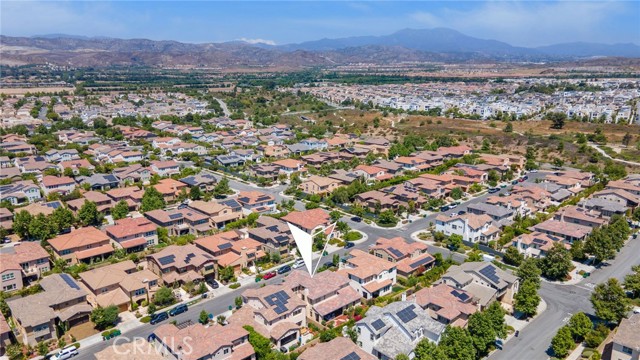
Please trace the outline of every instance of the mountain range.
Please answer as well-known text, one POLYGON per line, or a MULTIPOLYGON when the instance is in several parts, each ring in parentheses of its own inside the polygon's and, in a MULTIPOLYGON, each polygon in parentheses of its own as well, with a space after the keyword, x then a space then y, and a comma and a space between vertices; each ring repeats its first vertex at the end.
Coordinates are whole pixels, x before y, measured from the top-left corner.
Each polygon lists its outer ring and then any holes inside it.
POLYGON ((623 44, 573 43, 558 44, 534 48, 519 47, 495 40, 480 39, 446 28, 428 29, 405 29, 385 36, 365 36, 315 40, 296 44, 277 45, 255 44, 239 41, 198 44, 140 39, 122 39, 54 34, 31 37, 20 37, 0 36, 0 48, 3 54, 0 63, 12 65, 39 63, 50 63, 59 65, 84 66, 136 65, 153 66, 198 66, 230 68, 257 67, 274 67, 295 68, 353 63, 371 63, 386 64, 410 61, 432 61, 455 62, 482 61, 548 61, 571 60, 598 57, 617 57, 640 58, 640 46, 630 43, 623 44))

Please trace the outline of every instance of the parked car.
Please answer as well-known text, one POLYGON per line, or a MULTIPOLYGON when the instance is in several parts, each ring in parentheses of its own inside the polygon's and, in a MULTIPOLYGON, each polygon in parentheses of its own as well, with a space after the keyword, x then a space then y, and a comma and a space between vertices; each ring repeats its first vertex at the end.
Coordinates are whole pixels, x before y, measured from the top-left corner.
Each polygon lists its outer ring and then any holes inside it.
POLYGON ((356 222, 360 222, 363 220, 359 217, 355 216, 351 218, 352 221, 356 222))
POLYGON ((450 204, 449 205, 449 209, 453 209, 459 205, 459 203, 458 202, 454 202, 450 204))
POLYGON ((524 176, 523 177, 524 182, 525 181, 528 180, 528 176, 526 175, 524 176))
POLYGON ((169 316, 167 312, 165 311, 166 312, 162 312, 154 314, 150 321, 150 324, 153 325, 163 321, 169 318, 169 316))
POLYGON ((454 217, 458 215, 457 214, 456 212, 452 212, 450 215, 450 217, 454 217))
POLYGON ((514 185, 518 184, 518 180, 513 180, 512 179, 511 184, 514 185))
POLYGON ((292 269, 297 269, 305 266, 305 263, 303 259, 302 258, 298 258, 294 263, 292 267, 294 268, 292 269))
POLYGON ((76 347, 72 345, 71 345, 64 348, 53 357, 52 356, 52 360, 66 360, 78 355, 78 351, 76 347))
POLYGON ((334 263, 332 261, 328 261, 323 264, 324 267, 329 268, 335 267, 334 263))
POLYGON ((501 183, 500 188, 502 188, 502 189, 507 187, 507 184, 502 184, 501 183))
POLYGON ((462 215, 466 214, 466 211, 464 210, 460 210, 459 212, 458 210, 458 215, 462 215))
POLYGON ((345 247, 344 245, 344 249, 348 249, 353 247, 356 245, 352 242, 346 242, 345 247))
POLYGON ((450 207, 446 205, 444 207, 443 205, 440 209, 441 212, 445 212, 451 209, 450 208, 450 207))
POLYGON ((537 169, 534 169, 530 170, 530 173, 536 173, 539 171, 537 169))
POLYGON ((270 271, 272 272, 268 272, 264 274, 263 279, 266 280, 270 279, 276 276, 277 275, 276 271, 270 271))
POLYGON ((499 191, 501 189, 497 188, 491 188, 487 191, 490 193, 495 193, 499 191))
POLYGON ((209 280, 206 282, 214 289, 220 288, 219 287, 219 285, 217 281, 213 279, 209 280))
POLYGON ((291 267, 289 265, 285 265, 281 267, 277 270, 278 274, 284 274, 290 271, 291 271, 291 267))
POLYGON ((520 182, 520 183, 525 181, 525 179, 524 178, 520 178, 519 177, 518 182, 520 182))
POLYGON ((512 194, 508 191, 504 193, 504 196, 509 196, 512 194))
POLYGON ((185 312, 188 311, 188 307, 186 304, 182 304, 175 307, 169 311, 169 315, 171 316, 175 316, 177 315, 185 312))

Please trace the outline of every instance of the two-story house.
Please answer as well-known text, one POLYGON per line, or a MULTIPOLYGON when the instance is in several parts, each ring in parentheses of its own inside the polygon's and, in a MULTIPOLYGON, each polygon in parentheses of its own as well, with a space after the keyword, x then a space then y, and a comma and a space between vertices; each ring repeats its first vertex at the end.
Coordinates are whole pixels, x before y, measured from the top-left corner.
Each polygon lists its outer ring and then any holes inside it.
POLYGON ((205 233, 212 229, 208 216, 204 214, 187 207, 187 208, 167 210, 159 209, 145 212, 144 216, 157 226, 167 228, 170 234, 175 236, 190 234, 197 235, 205 233))
POLYGON ((485 214, 483 215, 468 214, 451 216, 443 215, 436 216, 436 232, 441 232, 448 236, 455 234, 460 235, 464 241, 476 243, 487 243, 497 238, 500 230, 494 225, 490 216, 485 214))
POLYGON ((48 241, 55 258, 60 258, 65 260, 69 263, 74 264, 81 262, 90 262, 95 259, 103 260, 113 253, 114 249, 110 238, 103 232, 94 227, 89 226, 77 229, 66 234, 60 235, 48 241))
POLYGON ((276 200, 274 196, 263 192, 257 191, 241 191, 236 198, 237 202, 241 204, 243 208, 249 212, 267 213, 274 212, 276 208, 276 200))
POLYGON ((19 242, 11 246, 7 246, 0 248, 0 270, 1 282, 0 284, 2 291, 12 291, 21 289, 25 284, 35 279, 40 278, 43 273, 50 270, 49 255, 45 249, 37 242, 19 242))
POLYGON ((192 243, 188 245, 182 246, 172 245, 164 248, 159 252, 147 256, 148 269, 157 275, 161 277, 162 283, 167 285, 180 284, 191 282, 197 282, 212 274, 215 274, 215 258, 192 243))
POLYGON ((474 301, 474 296, 464 290, 453 287, 444 283, 440 283, 430 287, 419 290, 414 294, 416 303, 425 310, 435 320, 445 325, 462 327, 466 327, 469 317, 473 314, 478 311, 478 307, 474 301))
POLYGON ((405 277, 412 275, 418 275, 431 268, 435 265, 435 258, 430 255, 427 251, 428 247, 424 244, 419 242, 414 242, 410 243, 399 237, 389 239, 379 238, 370 250, 373 255, 391 262, 396 263, 398 275, 405 277))
POLYGON ((640 360, 640 333, 638 330, 640 327, 640 314, 635 314, 627 318, 623 318, 620 323, 612 341, 611 351, 609 359, 614 360, 640 360))
POLYGON ((153 223, 148 219, 144 217, 139 217, 137 218, 125 218, 118 220, 116 220, 115 225, 109 226, 105 228, 106 234, 116 243, 121 247, 129 251, 138 251, 150 246, 158 245, 157 225, 153 223))
POLYGON ((323 196, 328 194, 342 185, 341 182, 335 179, 328 177, 312 175, 302 182, 298 187, 303 193, 311 195, 319 195, 323 196))
POLYGON ((48 195, 55 192, 65 195, 73 191, 76 185, 74 179, 69 177, 64 176, 60 177, 52 176, 44 176, 41 181, 44 194, 48 195))
POLYGON ((129 310, 133 302, 139 305, 144 301, 150 302, 159 286, 158 282, 159 277, 148 269, 139 270, 134 262, 130 260, 125 261, 93 269, 79 274, 82 284, 87 288, 88 292, 87 300, 95 307, 107 307, 111 305, 117 306, 120 312, 129 310))
POLYGON ((464 290, 477 298, 477 302, 482 310, 492 302, 498 300, 507 304, 512 304, 514 296, 517 293, 519 285, 519 279, 515 276, 495 266, 494 264, 486 262, 469 262, 459 265, 451 266, 438 282, 446 284, 455 288, 464 290))
POLYGON ((268 253, 277 253, 284 257, 289 251, 289 246, 294 243, 289 227, 284 221, 268 216, 260 216, 256 221, 256 227, 247 230, 249 238, 253 239, 263 244, 264 250, 268 253))
POLYGON ((243 217, 242 206, 237 200, 233 199, 226 199, 228 200, 210 201, 207 202, 199 200, 190 202, 188 208, 198 212, 207 216, 209 223, 212 228, 221 229, 227 224, 238 220, 243 217))
POLYGON ((396 283, 397 275, 396 264, 356 249, 351 251, 340 268, 337 273, 349 279, 351 286, 366 299, 370 299, 390 293, 394 284, 396 283))

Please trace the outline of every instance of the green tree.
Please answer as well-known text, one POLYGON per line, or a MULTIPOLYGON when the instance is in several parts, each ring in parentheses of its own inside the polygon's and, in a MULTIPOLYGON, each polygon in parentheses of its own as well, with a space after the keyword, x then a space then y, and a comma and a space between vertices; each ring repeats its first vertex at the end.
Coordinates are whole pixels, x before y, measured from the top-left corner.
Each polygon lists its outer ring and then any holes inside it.
POLYGON ((559 112, 552 112, 546 114, 545 117, 547 120, 551 120, 552 123, 551 128, 554 129, 562 129, 564 126, 567 119, 567 115, 565 113, 559 112))
POLYGON ((625 276, 623 285, 626 291, 630 291, 632 294, 632 298, 636 298, 640 297, 640 265, 632 266, 633 273, 629 274, 625 276))
POLYGON ((575 347, 575 343, 572 337, 571 330, 566 326, 562 326, 552 340, 552 347, 554 354, 558 357, 563 358, 567 356, 571 350, 575 347))
POLYGON ((528 279, 520 284, 518 291, 515 296, 515 304, 514 306, 515 310, 524 314, 528 317, 535 315, 537 312, 537 308, 541 300, 540 296, 538 294, 538 285, 532 280, 528 279))
POLYGON ((225 195, 233 193, 229 186, 229 181, 227 177, 225 175, 218 183, 214 189, 214 194, 219 196, 220 195, 225 195))
POLYGON ((14 215, 13 231, 22 239, 26 239, 30 237, 29 230, 29 225, 33 219, 32 215, 28 212, 23 210, 14 215))
POLYGON ((168 244, 170 240, 169 237, 168 233, 168 229, 163 227, 158 227, 157 229, 158 239, 159 243, 168 244))
POLYGON ((239 296, 234 299, 234 300, 236 308, 241 308, 243 304, 243 300, 241 296, 239 296))
POLYGON ((610 278, 607 282, 596 285, 595 289, 591 296, 591 302, 595 311, 595 315, 604 320, 609 322, 618 323, 631 309, 631 301, 626 295, 624 290, 616 278, 610 278))
POLYGON ((460 187, 456 187, 452 189, 450 193, 450 197, 455 200, 457 200, 461 199, 464 195, 464 193, 460 187))
POLYGON ((503 131, 506 133, 512 133, 513 131, 513 124, 512 126, 511 122, 508 122, 506 126, 504 127, 503 131))
POLYGON ((593 325, 592 322, 586 314, 582 312, 573 314, 568 323, 568 326, 575 341, 582 341, 585 337, 592 329, 593 325))
POLYGON ((117 220, 125 218, 129 213, 129 207, 126 201, 122 200, 116 204, 112 210, 112 216, 114 220, 117 220))
POLYGON ((521 279, 521 283, 529 280, 533 282, 536 286, 536 288, 539 288, 540 284, 542 272, 538 265, 538 260, 531 258, 526 258, 521 264, 516 271, 516 275, 521 279))
POLYGON ((565 248, 564 243, 556 242, 548 252, 546 256, 542 261, 542 270, 545 277, 555 280, 558 279, 563 280, 567 277, 573 266, 571 260, 571 254, 569 250, 565 248))
MULTIPOLYGON (((401 353, 397 355, 396 356, 394 360, 410 360, 408 355, 404 354, 405 353, 401 353)), ((373 126, 376 127, 378 126, 373 126)))
POLYGON ((415 359, 420 360, 443 360, 447 359, 445 354, 443 348, 438 346, 427 338, 423 338, 416 346, 415 350, 414 348, 415 359))
POLYGON ((197 186, 192 186, 189 194, 191 200, 200 200, 202 197, 202 193, 201 189, 197 186))
POLYGON ((171 289, 165 286, 164 286, 159 289, 156 292, 153 299, 154 303, 158 306, 163 306, 171 304, 175 301, 175 298, 173 293, 171 289))
POLYGON ((607 231, 606 228, 596 228, 589 235, 584 245, 584 250, 588 253, 594 256, 597 262, 609 260, 614 258, 616 253, 616 248, 612 234, 607 231))
POLYGON ((449 360, 476 360, 476 349, 474 345, 474 342, 467 329, 463 329, 458 327, 447 326, 441 337, 441 339, 438 346, 442 348, 445 358, 449 360))
POLYGON ((467 329, 473 341, 474 346, 477 352, 477 356, 484 357, 488 352, 491 346, 494 342, 496 338, 496 334, 494 329, 490 320, 484 312, 476 312, 469 317, 467 329))
POLYGON ((56 233, 55 224, 49 221, 44 214, 41 213, 34 217, 29 225, 29 233, 32 238, 42 241, 47 240, 53 237, 56 233))
POLYGON ((503 261, 507 264, 515 266, 519 266, 522 262, 524 259, 524 255, 519 252, 516 247, 517 246, 509 246, 505 252, 503 257, 503 261))
POLYGON ((219 270, 219 274, 218 275, 220 280, 225 283, 232 280, 233 279, 235 274, 234 273, 233 267, 229 266, 225 267, 221 267, 219 270))
POLYGON ((51 216, 51 220, 54 225, 57 232, 70 228, 75 221, 74 215, 72 211, 64 207, 57 207, 53 212, 51 216))
POLYGON ((85 226, 93 225, 96 226, 102 224, 102 213, 98 212, 96 203, 91 201, 85 201, 85 202, 78 212, 78 218, 82 225, 85 226))
POLYGON ((329 215, 331 219, 331 222, 336 222, 342 218, 342 213, 338 211, 334 210, 330 212, 329 215))
POLYGON ((394 214, 391 210, 385 210, 380 213, 378 219, 378 223, 381 225, 385 225, 394 226, 396 225, 398 221, 394 214))
POLYGON ((90 320, 95 324, 96 328, 101 330, 109 327, 115 325, 118 320, 118 308, 114 305, 109 305, 111 306, 103 307, 99 306, 92 311, 90 316, 90 320))
POLYGON ((502 307, 499 302, 493 302, 484 312, 490 321, 497 337, 504 339, 507 335, 507 327, 506 322, 504 317, 506 312, 502 307))
POLYGON ((463 245, 463 239, 461 235, 455 234, 451 234, 453 235, 450 235, 447 241, 447 245, 451 250, 455 251, 462 247, 463 245))
POLYGON ((146 189, 141 201, 141 206, 140 208, 142 212, 146 212, 158 209, 162 209, 166 206, 165 201, 162 195, 155 187, 151 186, 146 189))
POLYGON ((198 321, 203 325, 208 323, 209 319, 209 318, 208 314, 206 310, 202 310, 199 315, 199 317, 198 321))

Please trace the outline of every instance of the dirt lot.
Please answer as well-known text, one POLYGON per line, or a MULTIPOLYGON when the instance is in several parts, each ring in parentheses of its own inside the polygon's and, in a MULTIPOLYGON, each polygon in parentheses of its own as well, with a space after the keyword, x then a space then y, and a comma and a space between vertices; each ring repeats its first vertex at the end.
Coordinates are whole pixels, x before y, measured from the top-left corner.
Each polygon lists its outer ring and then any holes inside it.
POLYGON ((43 92, 47 93, 56 92, 67 91, 71 93, 75 90, 71 87, 33 87, 31 88, 0 88, 0 94, 17 95, 22 95, 26 93, 32 93, 43 92))

